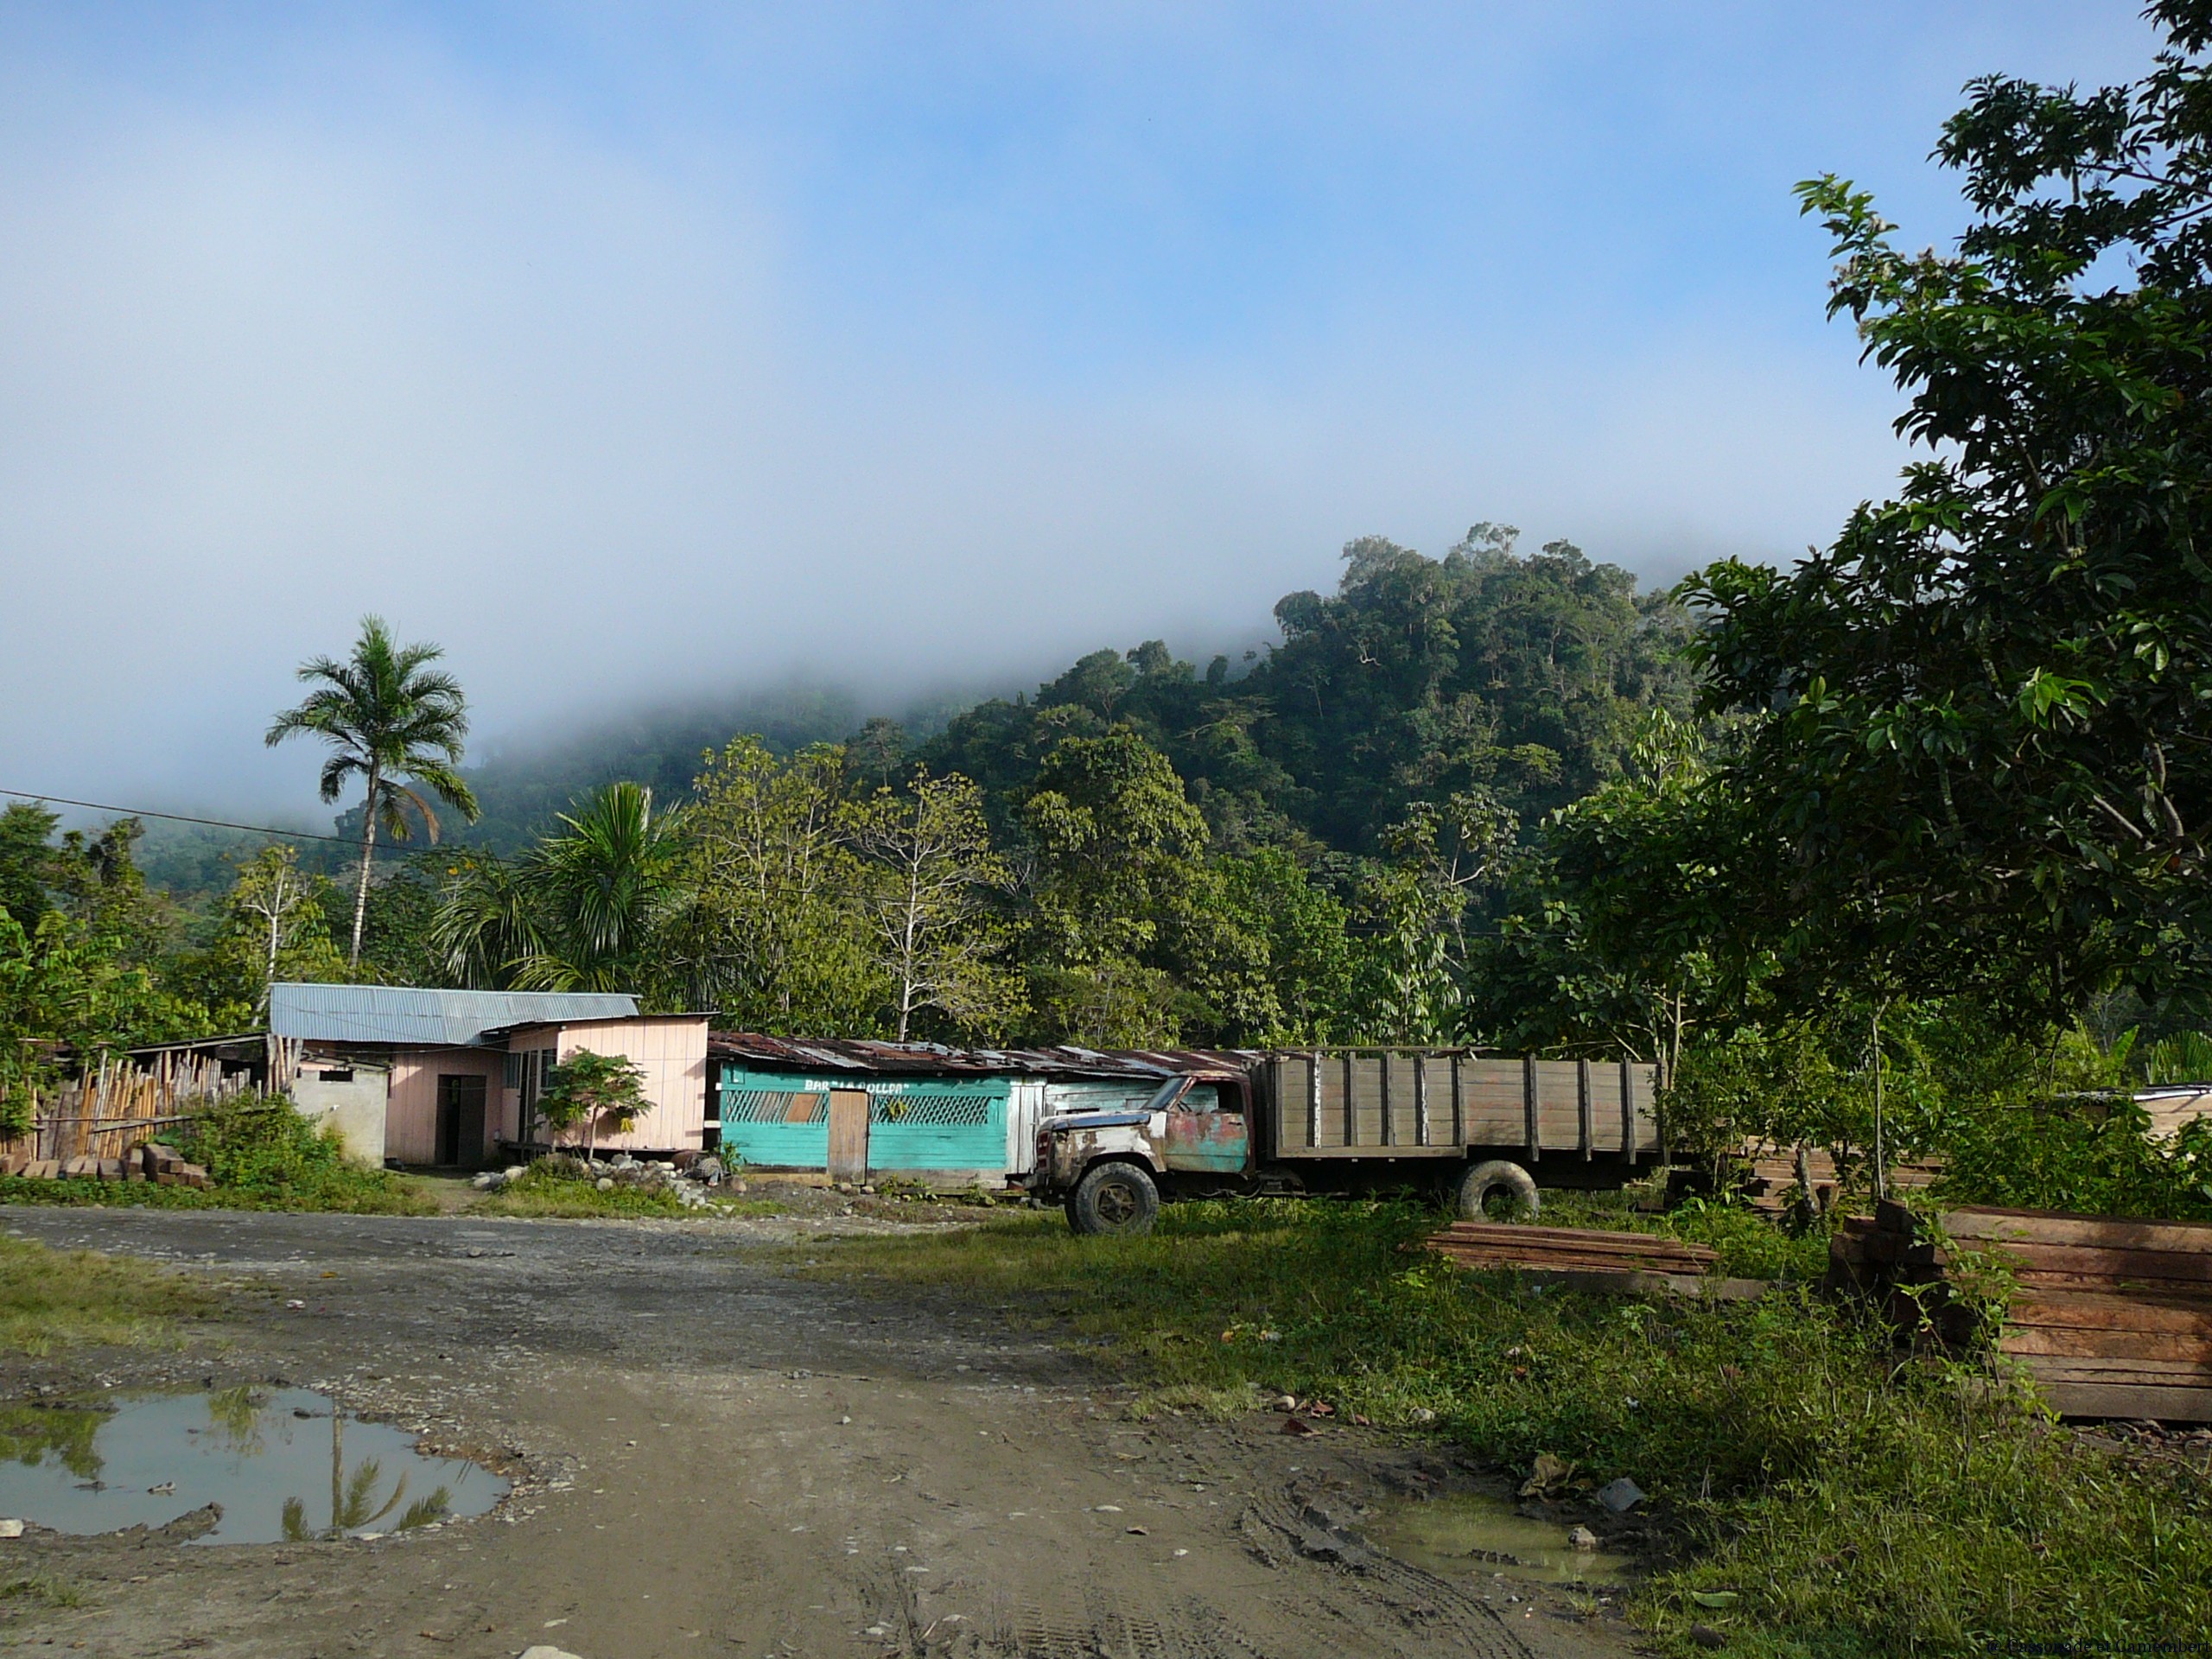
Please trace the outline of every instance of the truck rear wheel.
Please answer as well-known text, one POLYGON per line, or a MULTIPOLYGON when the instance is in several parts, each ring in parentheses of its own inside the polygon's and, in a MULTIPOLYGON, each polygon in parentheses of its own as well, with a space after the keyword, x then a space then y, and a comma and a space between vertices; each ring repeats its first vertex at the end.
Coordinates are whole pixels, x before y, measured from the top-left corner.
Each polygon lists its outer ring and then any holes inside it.
POLYGON ((1471 1167, 1459 1182, 1456 1195, 1456 1212, 1461 1219, 1478 1222, 1486 1219, 1485 1204, 1493 1197, 1503 1197, 1532 1218, 1541 1211, 1539 1191, 1531 1174, 1517 1163, 1502 1160, 1482 1162, 1471 1167))
POLYGON ((1071 1194, 1067 1205, 1071 1228, 1078 1234, 1092 1236, 1141 1235, 1150 1232, 1157 1217, 1160 1201, 1158 1189, 1148 1171, 1131 1163, 1116 1162, 1099 1165, 1087 1173, 1071 1194))

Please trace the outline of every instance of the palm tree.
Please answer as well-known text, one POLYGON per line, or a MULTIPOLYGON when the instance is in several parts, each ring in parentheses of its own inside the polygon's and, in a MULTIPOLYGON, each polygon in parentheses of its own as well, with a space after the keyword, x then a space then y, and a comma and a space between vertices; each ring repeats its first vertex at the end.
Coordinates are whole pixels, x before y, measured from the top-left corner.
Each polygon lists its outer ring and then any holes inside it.
POLYGON ((657 973, 654 947, 680 893, 682 810, 654 815, 651 789, 624 780, 608 785, 588 798, 576 816, 559 815, 567 830, 541 842, 525 859, 519 880, 539 920, 538 939, 518 964, 515 982, 519 988, 550 990, 624 990, 646 995, 657 973))
POLYGON ((486 852, 462 854, 448 868, 431 922, 429 941, 454 986, 482 989, 512 989, 518 965, 542 952, 544 946, 544 921, 537 896, 525 885, 524 863, 486 852))
POLYGON ((439 838, 439 820, 424 794, 400 779, 425 785, 474 823, 480 812, 473 791, 458 772, 467 723, 463 693, 452 675, 427 667, 444 654, 432 644, 397 646, 385 620, 372 614, 363 619, 361 634, 346 662, 316 657, 297 669, 298 679, 317 686, 299 706, 278 715, 265 735, 270 747, 301 733, 320 736, 333 750, 320 775, 320 794, 325 803, 336 801, 354 776, 365 780, 361 854, 349 963, 358 965, 376 836, 380 826, 397 841, 410 836, 404 807, 410 804, 420 813, 432 842, 439 838))
POLYGON ((563 829, 511 861, 489 855, 464 855, 449 872, 432 923, 431 941, 455 982, 476 988, 543 990, 618 990, 649 996, 671 984, 669 928, 687 899, 683 866, 686 825, 682 810, 655 814, 650 789, 632 782, 609 784, 557 817, 563 829))

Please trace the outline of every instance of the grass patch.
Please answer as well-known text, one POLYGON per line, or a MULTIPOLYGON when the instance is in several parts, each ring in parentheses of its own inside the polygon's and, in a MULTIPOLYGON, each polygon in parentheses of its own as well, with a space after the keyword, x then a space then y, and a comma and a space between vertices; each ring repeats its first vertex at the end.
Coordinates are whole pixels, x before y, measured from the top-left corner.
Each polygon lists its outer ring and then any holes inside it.
POLYGON ((189 1276, 148 1263, 88 1251, 62 1252, 31 1242, 0 1236, 0 1348, 35 1355, 61 1346, 82 1344, 141 1344, 167 1338, 175 1319, 202 1314, 212 1306, 210 1294, 189 1276))
POLYGON ((712 1200, 713 1209, 706 1213, 721 1215, 738 1218, 766 1218, 791 1213, 791 1206, 780 1200, 765 1198, 734 1198, 712 1200))
POLYGON ((599 1191, 594 1178, 546 1168, 540 1163, 480 1199, 474 1207, 476 1213, 561 1218, 685 1217, 693 1214, 670 1192, 652 1186, 618 1183, 607 1192, 599 1191))
POLYGON ((221 1195, 186 1187, 164 1187, 148 1183, 113 1183, 86 1179, 32 1180, 18 1177, 0 1176, 0 1204, 59 1205, 65 1207, 105 1206, 200 1209, 228 1207, 221 1195))
POLYGON ((361 1182, 327 1183, 310 1190, 271 1191, 218 1186, 206 1191, 187 1187, 78 1179, 30 1180, 17 1177, 0 1177, 0 1203, 76 1207, 133 1207, 308 1211, 374 1214, 423 1215, 437 1213, 437 1206, 410 1179, 388 1172, 359 1171, 373 1179, 361 1182))
POLYGON ((788 1205, 774 1198, 739 1197, 711 1199, 707 1206, 688 1207, 664 1187, 617 1181, 608 1191, 600 1192, 594 1177, 563 1166, 560 1161, 542 1160, 492 1192, 475 1197, 469 1213, 556 1218, 678 1218, 764 1217, 788 1213, 788 1205))
MULTIPOLYGON (((1541 1452, 1573 1461, 1592 1483, 1629 1474, 1646 1489, 1675 1554, 1638 1595, 1639 1613, 1666 1647, 1688 1654, 1693 1622, 1722 1630, 1736 1652, 1783 1656, 1980 1653, 2009 1644, 2072 1643, 2090 1652, 2212 1628, 2212 1486, 2170 1471, 2133 1466, 2047 1421, 2018 1397, 1973 1385, 1957 1370, 1898 1358, 1884 1334, 1790 1284, 1751 1304, 1655 1303, 1536 1289, 1510 1274, 1469 1274, 1407 1247, 1436 1225, 1434 1212, 1408 1205, 1262 1202, 1172 1206, 1149 1238, 1077 1239, 1057 1217, 1014 1217, 943 1236, 809 1242, 825 1268, 995 1298, 1067 1321, 1154 1397, 1232 1408, 1279 1392, 1319 1397, 1385 1426, 1426 1422, 1481 1456, 1522 1471, 1541 1452)), ((1695 1214, 1676 1224, 1725 1235, 1742 1224, 1695 1214)))
POLYGON ((73 1608, 84 1605, 81 1592, 50 1574, 41 1574, 16 1576, 0 1581, 0 1602, 55 1608, 73 1608))

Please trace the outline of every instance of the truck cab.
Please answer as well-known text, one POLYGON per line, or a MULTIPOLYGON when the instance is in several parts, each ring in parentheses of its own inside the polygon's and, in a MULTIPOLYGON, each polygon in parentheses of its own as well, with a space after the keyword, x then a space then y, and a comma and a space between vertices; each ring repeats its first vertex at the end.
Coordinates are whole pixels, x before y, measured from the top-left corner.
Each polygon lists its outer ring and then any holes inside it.
POLYGON ((1181 1073, 1164 1078, 1145 1101, 1128 1107, 1058 1113, 1039 1123, 1030 1185, 1033 1195, 1060 1198, 1076 1232, 1104 1234, 1148 1230, 1165 1191, 1173 1197, 1244 1190, 1251 1174, 1250 1082, 1244 1073, 1181 1073))

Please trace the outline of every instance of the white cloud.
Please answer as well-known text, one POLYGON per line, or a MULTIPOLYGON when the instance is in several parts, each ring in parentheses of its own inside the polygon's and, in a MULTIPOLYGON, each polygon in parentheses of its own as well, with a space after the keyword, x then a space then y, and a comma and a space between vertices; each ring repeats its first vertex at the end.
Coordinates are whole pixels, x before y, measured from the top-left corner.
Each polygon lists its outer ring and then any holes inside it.
MULTIPOLYGON (((1544 308, 1538 269, 1526 318, 1493 310, 1495 277, 1454 312, 1388 276, 1354 283, 1343 250, 1311 262, 1308 282, 1336 284, 1308 314, 1296 284, 1271 296, 1257 329, 1124 331, 1096 362, 1035 272, 834 269, 855 245, 810 232, 793 202, 820 169, 744 129, 639 135, 481 85, 435 56, 401 49, 334 68, 345 97, 151 98, 118 77, 20 79, 0 134, 0 786, 232 808, 306 800, 313 757, 258 743, 302 656, 343 650, 364 610, 447 645, 490 739, 601 703, 790 671, 887 687, 939 683, 1164 633, 1190 649, 1251 635, 1281 592, 1332 581, 1338 543, 1372 530, 1436 551, 1481 516, 1669 577, 1718 552, 1786 557, 1894 471, 1888 389, 1855 366, 1843 332, 1789 334, 1690 307, 1582 327, 1544 308)), ((1020 239, 1018 199, 962 208, 992 219, 994 258, 1020 239)), ((899 251, 942 262, 941 237, 899 251)))

